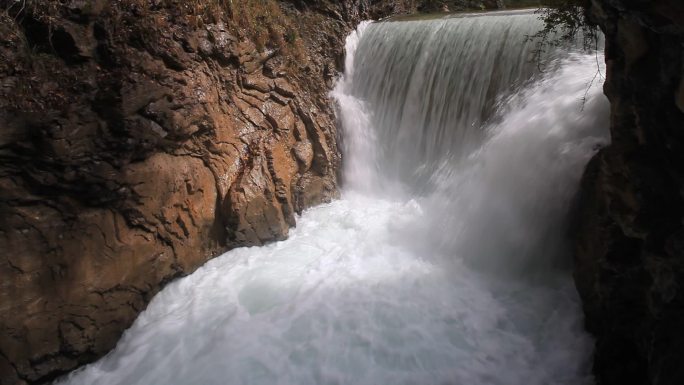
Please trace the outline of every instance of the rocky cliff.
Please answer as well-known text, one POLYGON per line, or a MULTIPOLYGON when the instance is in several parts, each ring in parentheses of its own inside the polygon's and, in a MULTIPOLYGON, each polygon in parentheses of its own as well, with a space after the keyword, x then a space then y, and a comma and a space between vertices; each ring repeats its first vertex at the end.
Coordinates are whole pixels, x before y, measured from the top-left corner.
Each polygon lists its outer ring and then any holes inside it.
POLYGON ((677 0, 593 0, 589 9, 591 16, 605 33, 607 73, 605 91, 611 102, 611 124, 612 144, 601 151, 591 162, 585 174, 577 241, 575 278, 584 303, 588 329, 596 336, 595 371, 597 383, 607 385, 684 384, 684 206, 684 2, 677 0))
POLYGON ((337 191, 336 172, 339 162, 334 115, 327 97, 342 51, 342 41, 359 16, 359 5, 319 3, 315 9, 270 1, 247 1, 242 9, 208 8, 198 1, 77 1, 3 2, 0 20, 0 296, 0 384, 43 383, 107 352, 156 292, 171 279, 189 273, 211 257, 235 246, 254 245, 285 238, 297 212, 335 197, 337 191))

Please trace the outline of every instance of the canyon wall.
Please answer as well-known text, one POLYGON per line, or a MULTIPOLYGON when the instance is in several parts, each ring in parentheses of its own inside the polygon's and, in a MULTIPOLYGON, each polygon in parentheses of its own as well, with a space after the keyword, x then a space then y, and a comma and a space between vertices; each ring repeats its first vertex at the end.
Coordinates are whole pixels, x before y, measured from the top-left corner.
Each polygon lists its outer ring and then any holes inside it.
POLYGON ((584 177, 580 216, 577 231, 575 279, 584 303, 587 327, 597 337, 594 370, 598 384, 611 385, 684 384, 684 199, 684 3, 680 0, 592 0, 589 13, 605 33, 607 73, 604 89, 611 103, 611 124, 612 144, 601 151, 591 162, 584 177))
MULTIPOLYGON (((0 23, 0 293, 0 384, 44 383, 108 352, 154 294, 171 279, 190 273, 208 259, 231 248, 284 239, 298 212, 336 197, 339 156, 333 110, 327 96, 341 58, 344 37, 359 19, 359 4, 318 4, 316 10, 272 2, 278 9, 254 8, 253 12, 276 12, 286 30, 273 42, 274 31, 269 29, 264 43, 225 14, 209 15, 192 1, 75 1, 45 2, 34 8, 9 1, 3 2, 0 23)), ((266 20, 263 14, 252 14, 255 24, 266 20)))

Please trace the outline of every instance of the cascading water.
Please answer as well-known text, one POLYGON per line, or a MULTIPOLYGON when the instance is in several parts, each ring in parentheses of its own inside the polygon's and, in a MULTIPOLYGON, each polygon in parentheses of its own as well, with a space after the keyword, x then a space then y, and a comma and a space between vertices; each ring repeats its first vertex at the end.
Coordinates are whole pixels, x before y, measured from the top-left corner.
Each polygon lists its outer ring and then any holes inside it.
POLYGON ((67 384, 133 385, 238 384, 526 384, 589 384, 591 341, 582 330, 582 314, 568 268, 565 220, 583 168, 598 146, 607 143, 607 103, 596 83, 588 88, 597 68, 596 55, 569 51, 548 56, 547 72, 539 75, 530 59, 534 44, 523 39, 539 27, 534 14, 504 14, 445 19, 364 24, 348 38, 346 72, 333 94, 338 101, 344 131, 345 189, 341 200, 307 211, 288 240, 262 247, 236 249, 206 264, 191 276, 175 281, 156 296, 111 354, 62 380, 67 384))

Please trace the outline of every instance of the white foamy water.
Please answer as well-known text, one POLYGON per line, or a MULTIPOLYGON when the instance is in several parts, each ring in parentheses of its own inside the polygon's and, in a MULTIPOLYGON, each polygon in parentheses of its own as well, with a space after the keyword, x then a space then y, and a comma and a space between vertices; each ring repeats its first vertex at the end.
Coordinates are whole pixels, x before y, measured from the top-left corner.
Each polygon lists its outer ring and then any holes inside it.
POLYGON ((288 240, 261 247, 235 249, 213 260, 188 277, 173 282, 153 299, 112 353, 63 380, 70 385, 360 384, 569 385, 590 384, 591 340, 583 330, 581 308, 572 281, 566 243, 566 218, 585 164, 599 145, 607 143, 607 103, 597 83, 587 88, 597 69, 594 54, 571 53, 557 56, 553 71, 540 75, 529 72, 524 60, 531 48, 524 44, 508 46, 499 40, 515 42, 535 17, 515 15, 364 25, 347 40, 347 72, 333 94, 339 102, 344 132, 346 186, 341 200, 309 210, 298 221, 288 240), (441 74, 436 78, 453 85, 486 81, 490 91, 461 111, 470 118, 452 117, 453 97, 467 99, 469 93, 415 80, 421 74, 441 74), (459 58, 435 54, 447 51, 463 33, 477 42, 459 47, 459 58), (452 70, 456 59, 464 71, 452 70), (502 72, 501 64, 515 66, 502 72), (414 46, 402 49, 402 40, 414 46))

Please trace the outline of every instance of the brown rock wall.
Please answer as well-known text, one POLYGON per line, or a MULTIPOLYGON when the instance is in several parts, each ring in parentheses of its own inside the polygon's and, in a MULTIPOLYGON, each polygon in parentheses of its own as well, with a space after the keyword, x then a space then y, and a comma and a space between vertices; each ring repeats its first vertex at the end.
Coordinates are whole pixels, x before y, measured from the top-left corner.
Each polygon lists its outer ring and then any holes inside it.
POLYGON ((59 6, 48 20, 26 12, 19 15, 3 14, 0 23, 0 278, 0 384, 43 383, 99 357, 111 349, 124 331, 164 283, 193 271, 206 260, 230 248, 284 239, 298 212, 337 196, 336 172, 339 164, 334 117, 327 95, 345 34, 352 28, 348 21, 325 18, 313 9, 283 6, 284 15, 300 20, 304 57, 299 63, 276 48, 261 49, 229 21, 193 26, 183 12, 173 7, 131 8, 117 2, 100 2, 96 9, 87 7, 85 2, 72 1, 59 6))

